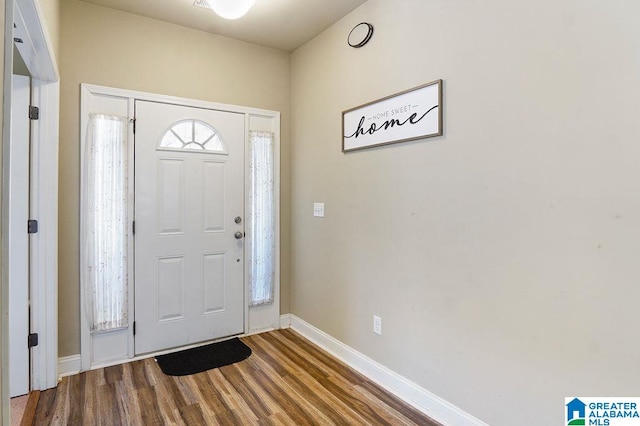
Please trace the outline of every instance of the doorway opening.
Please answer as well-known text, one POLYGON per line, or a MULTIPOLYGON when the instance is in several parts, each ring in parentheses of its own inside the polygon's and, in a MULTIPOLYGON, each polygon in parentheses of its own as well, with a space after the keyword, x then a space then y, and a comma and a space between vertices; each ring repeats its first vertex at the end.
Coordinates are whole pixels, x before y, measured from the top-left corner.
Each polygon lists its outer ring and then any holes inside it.
MULTIPOLYGON (((111 136, 111 142, 123 144, 118 149, 123 162, 113 162, 109 172, 120 171, 122 207, 117 209, 121 214, 116 229, 123 238, 119 256, 124 257, 120 268, 126 275, 126 290, 120 317, 108 327, 96 328, 94 299, 95 283, 83 278, 88 266, 81 260, 82 323, 81 338, 81 371, 98 368, 181 348, 195 346, 230 336, 279 328, 279 112, 82 84, 81 107, 81 158, 87 159, 95 117, 118 122, 122 142, 111 136), (251 135, 257 132, 271 135, 269 175, 273 188, 270 199, 271 227, 270 279, 271 299, 259 304, 250 304, 252 267, 259 259, 254 255, 252 237, 259 229, 251 227, 256 195, 251 192, 251 171, 255 163, 250 157, 251 135)), ((82 195, 89 200, 86 190, 93 187, 83 172, 82 195)), ((108 205, 112 212, 115 204, 109 200, 108 205)), ((89 239, 82 237, 83 244, 89 239)))
MULTIPOLYGON (((2 376, 2 388, 10 391, 2 392, 3 406, 9 406, 5 398, 31 390, 44 390, 55 386, 57 381, 57 211, 59 80, 56 63, 37 3, 33 0, 6 1, 5 10, 4 79, 2 181, 3 210, 2 214, 3 244, 3 294, 11 294, 2 303, 2 315, 11 317, 10 321, 2 321, 2 334, 10 343, 2 346, 3 370, 15 373, 2 376), (12 116, 23 121, 31 109, 29 105, 38 107, 39 119, 20 123, 11 131, 12 116), (32 77, 29 81, 23 79, 21 88, 15 91, 12 86, 15 79, 12 74, 32 77), (12 136, 22 133, 22 142, 12 136), (30 230, 24 216, 32 221, 30 230), (31 94, 18 94, 28 89, 31 94), (16 349, 20 352, 17 356, 12 349, 16 349)), ((10 413, 3 412, 3 419, 8 420, 10 413)))

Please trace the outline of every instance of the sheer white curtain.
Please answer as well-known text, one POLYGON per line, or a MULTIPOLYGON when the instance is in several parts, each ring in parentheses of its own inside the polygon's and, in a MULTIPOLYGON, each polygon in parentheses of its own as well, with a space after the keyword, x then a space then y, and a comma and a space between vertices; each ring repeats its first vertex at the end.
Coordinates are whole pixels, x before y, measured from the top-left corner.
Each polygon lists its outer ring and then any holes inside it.
POLYGON ((127 118, 101 114, 91 114, 88 128, 82 168, 83 191, 81 205, 81 278, 85 294, 85 304, 92 332, 106 331, 128 326, 127 297, 127 167, 127 118))
POLYGON ((250 305, 255 306, 273 303, 274 294, 275 246, 275 237, 274 233, 275 223, 274 188, 274 135, 270 132, 261 132, 251 131, 250 136, 250 177, 251 181, 249 198, 251 202, 248 217, 248 232, 250 248, 250 305))

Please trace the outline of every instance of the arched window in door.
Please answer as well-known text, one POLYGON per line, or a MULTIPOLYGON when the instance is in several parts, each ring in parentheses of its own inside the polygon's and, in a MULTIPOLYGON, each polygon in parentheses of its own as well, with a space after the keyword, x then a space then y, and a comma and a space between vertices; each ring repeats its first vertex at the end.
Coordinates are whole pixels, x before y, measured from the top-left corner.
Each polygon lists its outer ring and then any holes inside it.
POLYGON ((215 129, 206 123, 195 119, 189 119, 187 120, 182 120, 172 125, 164 134, 159 145, 159 149, 172 150, 182 150, 223 154, 227 154, 227 148, 220 135, 215 129))

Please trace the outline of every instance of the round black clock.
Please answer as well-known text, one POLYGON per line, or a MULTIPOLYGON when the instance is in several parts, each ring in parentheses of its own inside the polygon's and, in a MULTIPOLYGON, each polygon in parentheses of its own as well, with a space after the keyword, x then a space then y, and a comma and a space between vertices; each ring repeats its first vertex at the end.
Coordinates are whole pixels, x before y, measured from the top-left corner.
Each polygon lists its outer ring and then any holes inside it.
POLYGON ((350 32, 348 36, 348 42, 349 46, 356 48, 362 47, 369 42, 373 34, 374 28, 370 23, 362 22, 355 26, 350 32))

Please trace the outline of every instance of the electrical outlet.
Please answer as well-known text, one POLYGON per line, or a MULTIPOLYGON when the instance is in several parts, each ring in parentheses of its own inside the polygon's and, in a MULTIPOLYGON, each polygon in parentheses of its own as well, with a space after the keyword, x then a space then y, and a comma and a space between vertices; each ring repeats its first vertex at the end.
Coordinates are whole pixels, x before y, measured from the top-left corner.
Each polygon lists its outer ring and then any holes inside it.
POLYGON ((325 215, 325 208, 324 203, 314 203, 313 205, 314 209, 313 213, 314 217, 324 217, 325 215))
POLYGON ((373 319, 373 331, 375 334, 382 335, 382 321, 381 317, 375 316, 374 314, 373 319))

